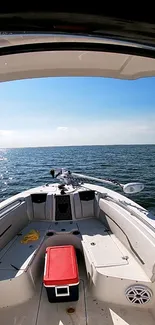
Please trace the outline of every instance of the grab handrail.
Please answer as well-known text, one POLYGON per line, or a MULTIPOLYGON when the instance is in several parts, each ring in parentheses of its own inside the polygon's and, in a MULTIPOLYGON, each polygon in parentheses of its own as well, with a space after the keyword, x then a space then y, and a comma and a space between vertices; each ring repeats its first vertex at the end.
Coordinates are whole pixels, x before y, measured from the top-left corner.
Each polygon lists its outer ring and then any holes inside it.
POLYGON ((1 218, 7 213, 12 211, 19 206, 24 202, 25 202, 25 199, 23 198, 21 199, 17 199, 14 201, 1 208, 0 209, 0 218, 1 218))

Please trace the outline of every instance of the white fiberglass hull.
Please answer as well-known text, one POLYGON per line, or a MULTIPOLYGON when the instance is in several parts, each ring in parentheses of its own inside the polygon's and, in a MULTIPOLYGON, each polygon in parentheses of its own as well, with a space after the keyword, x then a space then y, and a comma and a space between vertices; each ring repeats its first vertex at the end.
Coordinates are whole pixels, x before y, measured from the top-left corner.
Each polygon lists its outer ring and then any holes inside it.
POLYGON ((0 203, 0 298, 0 324, 7 325, 23 324, 21 325, 62 324, 69 325, 71 321, 75 324, 128 324, 133 325, 154 324, 155 286, 155 222, 150 213, 129 199, 104 187, 87 184, 74 188, 70 185, 66 187, 65 194, 62 194, 57 183, 28 190, 0 203), (56 245, 65 245, 71 244, 81 253, 78 263, 80 278, 80 296, 78 302, 62 303, 48 303, 46 291, 43 285, 43 271, 45 251, 46 247, 56 245), (34 239, 24 243, 24 238, 33 230, 40 234, 34 239), (73 313, 67 311, 71 306, 73 313), (66 210, 61 209, 65 203, 66 210))

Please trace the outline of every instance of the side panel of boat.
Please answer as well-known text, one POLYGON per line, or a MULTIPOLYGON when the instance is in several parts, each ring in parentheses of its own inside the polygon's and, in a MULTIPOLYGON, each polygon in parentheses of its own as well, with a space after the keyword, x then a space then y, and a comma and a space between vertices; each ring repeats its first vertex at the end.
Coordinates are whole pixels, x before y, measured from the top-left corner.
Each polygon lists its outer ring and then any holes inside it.
MULTIPOLYGON (((17 305, 22 303, 30 299, 34 294, 35 287, 33 282, 31 278, 27 272, 22 272, 22 274, 21 275, 17 275, 13 277, 13 271, 10 275, 10 279, 0 281, 0 297, 1 295, 0 303, 0 307, 5 307, 17 305)), ((8 273, 8 271, 3 271, 8 273)), ((20 270, 19 273, 20 274, 20 270)))
POLYGON ((138 260, 144 270, 150 279, 151 280, 154 276, 155 254, 155 233, 148 227, 133 215, 121 207, 114 203, 110 201, 104 199, 100 199, 99 205, 101 210, 105 213, 105 217, 107 221, 112 228, 112 232, 118 236, 120 236, 120 240, 125 243, 123 239, 125 235, 128 242, 127 246, 132 252, 138 260), (117 232, 119 227, 123 232, 117 232), (124 233, 123 238, 121 234, 124 233), (112 219, 113 223, 110 223, 112 219))
POLYGON ((1 214, 0 223, 0 249, 1 249, 28 223, 28 218, 26 208, 26 204, 25 200, 23 201, 16 200, 9 205, 8 205, 4 208, 0 210, 0 216, 1 214))

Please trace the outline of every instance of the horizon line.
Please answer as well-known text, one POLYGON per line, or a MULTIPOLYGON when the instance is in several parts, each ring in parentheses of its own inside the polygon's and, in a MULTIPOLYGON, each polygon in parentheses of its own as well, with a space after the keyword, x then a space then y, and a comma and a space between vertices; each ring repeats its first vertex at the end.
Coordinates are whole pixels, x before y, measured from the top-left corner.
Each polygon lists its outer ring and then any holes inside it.
POLYGON ((155 143, 138 143, 134 144, 130 143, 132 144, 90 144, 68 145, 53 145, 37 146, 28 146, 12 147, 0 147, 0 151, 2 149, 24 149, 29 148, 27 149, 32 148, 47 148, 64 147, 84 147, 88 146, 86 147, 99 146, 142 146, 146 145, 150 146, 151 145, 155 145, 155 143))

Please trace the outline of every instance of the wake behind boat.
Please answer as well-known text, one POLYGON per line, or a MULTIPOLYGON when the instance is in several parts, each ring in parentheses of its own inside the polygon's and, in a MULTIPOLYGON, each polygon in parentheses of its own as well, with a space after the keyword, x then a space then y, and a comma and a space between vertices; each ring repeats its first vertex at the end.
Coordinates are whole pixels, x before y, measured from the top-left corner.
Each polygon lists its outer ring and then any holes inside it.
POLYGON ((105 187, 95 184, 85 183, 84 179, 113 184, 120 187, 126 193, 134 193, 142 190, 144 186, 140 183, 121 184, 112 180, 103 180, 63 170, 51 170, 52 177, 59 179, 59 183, 46 184, 42 186, 25 191, 0 203, 0 243, 1 247, 0 256, 0 324, 14 325, 71 324, 136 324, 154 324, 155 318, 154 308, 155 298, 155 224, 152 214, 125 196, 105 187))

